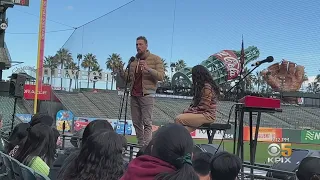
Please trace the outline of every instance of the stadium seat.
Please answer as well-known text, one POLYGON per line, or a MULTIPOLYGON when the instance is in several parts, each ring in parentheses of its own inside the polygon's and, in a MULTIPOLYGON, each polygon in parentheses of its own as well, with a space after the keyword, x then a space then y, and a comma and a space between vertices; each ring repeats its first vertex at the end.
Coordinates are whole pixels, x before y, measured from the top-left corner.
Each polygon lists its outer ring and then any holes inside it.
POLYGON ((214 136, 217 130, 221 130, 226 131, 227 129, 231 129, 231 125, 229 123, 225 124, 213 123, 206 123, 196 129, 205 130, 207 131, 208 141, 209 144, 212 144, 214 136))
POLYGON ((13 169, 11 161, 11 157, 10 157, 7 155, 1 152, 0 153, 3 160, 4 164, 6 167, 7 176, 11 179, 14 179, 13 169))
POLYGON ((22 173, 23 179, 30 180, 36 180, 36 178, 34 174, 34 170, 22 164, 20 164, 21 171, 22 173))
POLYGON ((50 180, 50 178, 48 178, 48 177, 36 172, 34 174, 37 180, 50 180))
POLYGON ((22 180, 24 179, 21 171, 20 162, 19 162, 15 159, 11 158, 11 161, 13 173, 16 180, 22 180))

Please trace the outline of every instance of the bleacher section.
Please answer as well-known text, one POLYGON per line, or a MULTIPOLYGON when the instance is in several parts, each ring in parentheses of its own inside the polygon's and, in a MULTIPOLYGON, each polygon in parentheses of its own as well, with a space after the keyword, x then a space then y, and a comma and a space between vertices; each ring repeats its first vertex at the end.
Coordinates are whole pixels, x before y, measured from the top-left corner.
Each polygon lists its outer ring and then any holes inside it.
MULTIPOLYGON (((73 112, 75 116, 90 117, 96 117, 114 119, 118 119, 119 109, 122 96, 118 95, 118 91, 93 92, 73 93, 69 93, 60 91, 56 91, 56 95, 67 109, 73 112)), ((286 105, 282 105, 283 112, 270 114, 263 113, 261 119, 261 127, 273 127, 303 129, 307 128, 314 129, 320 129, 320 108, 290 106, 286 105)), ((154 124, 158 125, 174 121, 175 116, 181 113, 184 109, 190 105, 191 101, 190 99, 160 97, 156 97, 153 116, 154 118, 154 124)), ((217 117, 217 122, 227 122, 230 110, 235 102, 225 101, 218 102, 217 117)), ((127 119, 131 119, 130 99, 129 97, 127 119)), ((247 113, 245 116, 245 124, 249 125, 249 117, 247 113)), ((233 123, 235 114, 233 109, 230 120, 233 123)), ((122 118, 124 120, 124 108, 122 118)), ((254 119, 253 124, 255 125, 256 121, 254 119)), ((255 113, 253 118, 256 117, 255 113)))
MULTIPOLYGON (((2 130, 5 132, 10 132, 12 118, 14 103, 14 98, 4 97, 0 96, 0 113, 3 117, 3 126, 2 130)), ((28 113, 26 109, 22 104, 18 102, 16 106, 16 114, 24 114, 28 113)), ((15 124, 19 123, 20 122, 18 118, 15 118, 15 124)))
POLYGON ((56 96, 65 107, 73 112, 74 116, 83 117, 88 117, 107 118, 106 115, 106 114, 99 110, 99 108, 87 98, 84 94, 80 93, 69 93, 61 91, 56 91, 55 94, 56 96))
MULTIPOLYGON (((274 116, 277 117, 290 124, 296 129, 300 129, 298 128, 305 129, 319 129, 320 127, 320 120, 319 116, 316 115, 307 111, 309 109, 313 109, 304 107, 303 108, 291 105, 282 105, 283 112, 281 113, 275 113, 274 116)), ((320 110, 318 107, 318 111, 320 110)))

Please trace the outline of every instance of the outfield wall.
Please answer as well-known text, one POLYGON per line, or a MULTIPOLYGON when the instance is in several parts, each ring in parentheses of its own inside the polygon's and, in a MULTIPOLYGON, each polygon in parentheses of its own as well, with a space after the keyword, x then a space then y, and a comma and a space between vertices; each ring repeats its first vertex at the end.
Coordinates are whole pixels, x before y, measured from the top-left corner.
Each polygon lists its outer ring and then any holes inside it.
MULTIPOLYGON (((276 128, 260 127, 258 135, 258 141, 263 142, 286 142, 297 143, 316 144, 320 144, 320 130, 302 130, 288 129, 276 128)), ((62 110, 57 113, 56 118, 56 122, 57 130, 62 131, 62 125, 65 120, 66 124, 66 128, 65 131, 68 132, 73 133, 85 127, 88 123, 97 119, 102 119, 97 117, 74 117, 72 112, 64 110, 62 110)), ((133 125, 131 120, 127 120, 127 124, 125 127, 124 122, 114 119, 104 119, 109 121, 115 128, 119 134, 123 134, 124 130, 124 126, 126 129, 126 135, 136 135, 133 125)), ((222 139, 224 134, 225 138, 230 140, 234 138, 234 128, 232 125, 232 128, 224 133, 220 131, 217 131, 213 139, 222 139)), ((202 130, 197 130, 191 133, 191 135, 194 138, 200 139, 207 138, 206 131, 202 130)), ((24 122, 30 121, 32 115, 26 114, 17 114, 15 115, 24 122)), ((244 140, 249 142, 250 138, 250 134, 249 127, 245 125, 244 130, 244 140)), ((153 126, 153 131, 156 131, 160 126, 153 126)), ((253 128, 253 133, 254 135, 255 128, 253 128)))

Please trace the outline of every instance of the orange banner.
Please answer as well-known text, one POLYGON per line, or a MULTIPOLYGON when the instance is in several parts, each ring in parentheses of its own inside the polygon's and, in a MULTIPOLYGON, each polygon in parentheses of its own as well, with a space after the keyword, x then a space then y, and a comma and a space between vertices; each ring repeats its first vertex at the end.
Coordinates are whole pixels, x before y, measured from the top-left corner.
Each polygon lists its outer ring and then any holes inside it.
MULTIPOLYGON (((258 137, 258 141, 269 142, 277 142, 282 139, 282 129, 280 128, 271 128, 261 127, 259 128, 258 137)), ((247 125, 245 128, 244 126, 244 141, 249 141, 250 139, 250 129, 247 125)), ((252 137, 254 140, 255 132, 256 127, 253 127, 252 133, 252 137)))

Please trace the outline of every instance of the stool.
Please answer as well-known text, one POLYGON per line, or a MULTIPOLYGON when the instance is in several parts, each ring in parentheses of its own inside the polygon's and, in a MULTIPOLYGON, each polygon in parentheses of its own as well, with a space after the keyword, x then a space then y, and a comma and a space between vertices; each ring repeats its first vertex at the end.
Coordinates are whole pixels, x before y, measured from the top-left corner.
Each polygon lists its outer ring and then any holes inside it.
POLYGON ((214 136, 217 130, 221 130, 226 131, 227 129, 231 129, 231 124, 226 124, 210 123, 206 123, 197 128, 198 129, 202 130, 206 130, 207 132, 208 140, 208 144, 212 144, 214 136))

